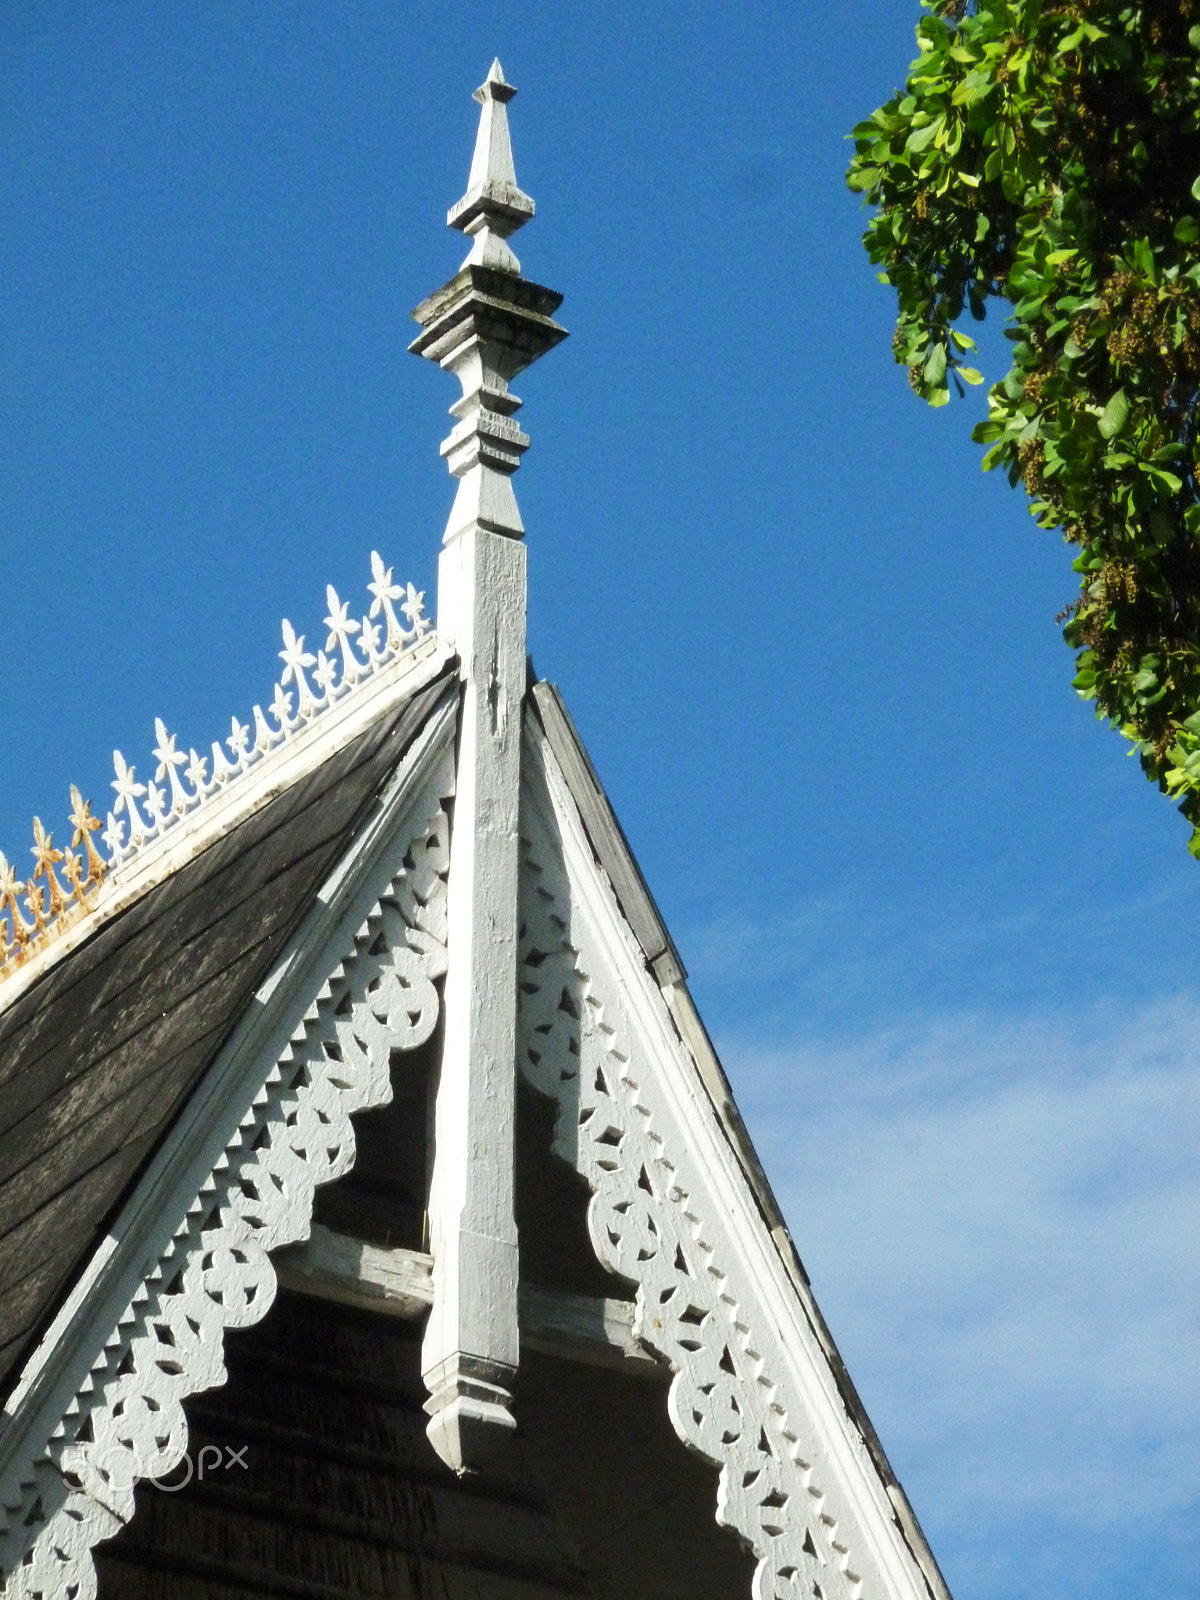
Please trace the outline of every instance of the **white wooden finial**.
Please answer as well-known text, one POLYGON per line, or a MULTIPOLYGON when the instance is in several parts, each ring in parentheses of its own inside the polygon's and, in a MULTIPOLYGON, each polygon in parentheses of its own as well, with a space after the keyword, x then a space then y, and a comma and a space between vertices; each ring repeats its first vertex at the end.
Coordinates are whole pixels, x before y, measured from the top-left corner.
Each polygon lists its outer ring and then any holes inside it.
POLYGON ((459 486, 443 541, 439 572, 439 626, 458 654, 463 693, 447 899, 448 954, 444 1045, 435 1112, 435 1157, 429 1205, 434 1294, 422 1354, 431 1440, 442 1459, 460 1473, 476 1470, 513 1430, 512 1386, 518 1360, 518 1254, 514 1207, 514 1159, 521 710, 526 678, 526 557, 521 520, 511 482, 529 440, 511 418, 521 403, 508 387, 513 378, 566 335, 552 319, 562 296, 525 280, 505 239, 533 215, 533 201, 516 186, 506 109, 514 92, 496 61, 475 97, 483 108, 467 192, 447 218, 474 241, 460 272, 413 312, 423 331, 409 348, 458 376, 464 392, 450 410, 457 423, 441 449, 459 486))

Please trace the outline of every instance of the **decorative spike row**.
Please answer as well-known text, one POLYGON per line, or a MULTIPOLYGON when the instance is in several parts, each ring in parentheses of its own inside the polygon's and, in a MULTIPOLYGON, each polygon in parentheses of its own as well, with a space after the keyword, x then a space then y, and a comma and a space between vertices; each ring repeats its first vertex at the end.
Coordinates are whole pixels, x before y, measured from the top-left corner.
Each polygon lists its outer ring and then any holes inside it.
POLYGON ((266 714, 257 703, 252 710, 253 727, 232 717, 230 736, 212 744, 211 762, 193 748, 183 752, 160 718, 155 720, 154 781, 142 784, 119 750, 114 752, 114 803, 100 834, 108 857, 99 852, 91 836, 103 826, 77 788, 71 786, 71 849, 59 850, 39 818, 34 818, 33 870, 24 881, 0 852, 0 978, 89 906, 106 875, 124 865, 272 752, 287 743, 432 630, 424 611, 424 593, 394 581, 393 570, 373 551, 370 609, 357 621, 331 585, 327 587, 326 644, 313 654, 286 618, 282 623, 282 672, 266 714))
POLYGON ((46 831, 39 817, 33 817, 34 844, 31 848, 35 868, 24 881, 19 879, 6 857, 0 852, 0 975, 12 957, 17 956, 54 925, 73 906, 88 905, 109 867, 97 850, 90 835, 102 826, 76 787, 72 785, 70 821, 74 829, 69 850, 55 848, 52 834, 46 831), (82 857, 76 848, 82 844, 85 853, 82 857), (25 910, 33 919, 27 920, 25 910))

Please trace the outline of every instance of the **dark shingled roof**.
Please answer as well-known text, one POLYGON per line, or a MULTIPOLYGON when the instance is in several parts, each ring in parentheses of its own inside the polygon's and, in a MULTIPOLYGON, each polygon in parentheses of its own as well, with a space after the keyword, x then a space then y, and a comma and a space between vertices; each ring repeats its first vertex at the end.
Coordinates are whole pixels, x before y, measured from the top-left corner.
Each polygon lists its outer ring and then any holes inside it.
POLYGON ((317 893, 403 754, 433 710, 458 691, 445 674, 183 866, 62 958, 0 1017, 0 1396, 6 1393, 116 1211, 317 893))

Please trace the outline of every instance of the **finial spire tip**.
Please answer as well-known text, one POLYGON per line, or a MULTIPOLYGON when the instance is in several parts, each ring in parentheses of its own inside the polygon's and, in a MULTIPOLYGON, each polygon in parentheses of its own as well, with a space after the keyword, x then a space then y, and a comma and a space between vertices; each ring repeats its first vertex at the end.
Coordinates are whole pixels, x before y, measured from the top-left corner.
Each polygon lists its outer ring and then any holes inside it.
POLYGON ((510 85, 505 78, 498 56, 493 61, 484 83, 473 92, 473 98, 482 105, 491 99, 505 104, 517 94, 516 88, 510 85))
POLYGON ((534 201, 517 186, 507 116, 507 103, 517 91, 506 82, 498 57, 494 60, 485 81, 472 96, 482 106, 466 195, 448 212, 447 223, 467 233, 476 242, 465 263, 496 267, 519 275, 521 265, 505 241, 535 213, 534 201))

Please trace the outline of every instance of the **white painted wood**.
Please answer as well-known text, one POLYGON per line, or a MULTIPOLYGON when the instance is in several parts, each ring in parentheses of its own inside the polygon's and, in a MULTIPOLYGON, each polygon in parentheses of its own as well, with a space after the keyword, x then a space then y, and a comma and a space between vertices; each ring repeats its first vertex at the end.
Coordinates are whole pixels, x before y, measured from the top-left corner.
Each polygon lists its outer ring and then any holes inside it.
POLYGON ((496 63, 476 97, 483 107, 468 193, 448 218, 476 241, 462 271, 414 312, 424 331, 412 349, 458 376, 463 396, 450 409, 458 421, 441 449, 459 486, 443 540, 439 569, 438 614, 439 633, 457 652, 463 689, 449 884, 445 1041, 435 1114, 435 1153, 429 1209, 435 1292, 422 1353, 430 1438, 441 1458, 460 1474, 481 1466, 513 1429, 511 1385, 518 1361, 518 1244, 513 1205, 518 843, 522 703, 526 673, 526 560, 521 519, 510 479, 529 441, 510 417, 521 403, 508 387, 512 378, 564 335, 537 307, 557 307, 559 296, 518 279, 519 265, 503 240, 533 214, 533 204, 516 188, 505 106, 514 93, 496 63))
POLYGON ((398 1247, 384 1248, 314 1223, 308 1240, 285 1249, 274 1260, 280 1285, 303 1294, 411 1320, 424 1315, 433 1302, 432 1256, 398 1247))
POLYGON ((791 1235, 784 1222, 731 1097, 730 1088, 685 982, 662 982, 662 995, 681 1039, 693 1059, 714 1108, 724 1124, 767 1223, 781 1261, 830 1366, 843 1374, 842 1381, 851 1388, 850 1410, 861 1427, 901 1529, 937 1600, 950 1600, 947 1587, 913 1509, 856 1394, 814 1295, 791 1235))
POLYGON ((558 690, 551 682, 534 683, 531 694, 546 736, 561 769, 594 850, 651 968, 660 984, 680 983, 687 974, 607 797, 558 690))
POLYGON ((140 845, 136 853, 109 873, 83 906, 72 907, 48 931, 45 941, 0 976, 0 1013, 7 1009, 37 980, 100 927, 307 774, 316 769, 386 713, 405 702, 443 671, 453 650, 430 632, 398 652, 317 718, 312 719, 239 774, 236 781, 213 789, 194 810, 140 845))
POLYGON ((442 552, 438 605, 448 602, 464 681, 447 906, 449 966, 445 994, 445 1037, 435 1116, 435 1158, 429 1206, 436 1298, 423 1344, 422 1368, 429 1392, 430 1438, 441 1457, 458 1472, 475 1469, 513 1427, 510 1386, 519 1358, 517 1303, 518 1251, 513 1199, 514 1163, 516 974, 520 710, 525 674, 525 550, 523 544, 478 527, 462 533, 442 552))
POLYGON ((534 201, 517 186, 506 109, 516 91, 506 82, 499 59, 494 60, 485 82, 473 95, 483 108, 465 196, 448 212, 448 225, 462 228, 474 242, 463 264, 490 267, 518 274, 521 266, 506 239, 535 213, 534 201))
POLYGON ((761 1600, 808 1600, 816 1585, 828 1600, 947 1600, 935 1564, 922 1563, 860 1428, 846 1407, 822 1334, 799 1298, 725 1128, 594 854, 555 757, 531 718, 525 760, 522 983, 519 1061, 530 1083, 559 1102, 554 1147, 593 1187, 588 1228, 600 1263, 637 1287, 635 1332, 675 1369, 667 1407, 678 1436, 720 1468, 717 1515, 749 1542, 759 1559, 754 1593, 761 1600))
POLYGON ((445 971, 445 882, 449 825, 443 802, 453 791, 452 716, 443 711, 423 730, 351 850, 326 882, 315 904, 187 1106, 77 1286, 67 1316, 58 1317, 9 1398, 0 1446, 0 1570, 10 1574, 4 1600, 87 1600, 96 1590, 90 1548, 131 1516, 136 1479, 169 1470, 186 1447, 185 1395, 224 1381, 223 1329, 256 1321, 270 1308, 276 1281, 267 1252, 307 1233, 315 1187, 347 1170, 355 1157, 351 1112, 390 1099, 390 1052, 426 1041, 439 1015, 435 980, 445 971))
POLYGON ((526 1285, 520 1291, 521 1346, 558 1358, 614 1369, 642 1377, 667 1377, 670 1369, 647 1350, 635 1333, 635 1306, 632 1301, 577 1295, 526 1285))
MULTIPOLYGON (((308 1240, 279 1252, 273 1259, 280 1285, 295 1292, 405 1320, 415 1320, 426 1314, 434 1299, 432 1255, 398 1247, 382 1248, 315 1224, 308 1240)), ((630 1362, 637 1375, 666 1376, 668 1369, 645 1348, 634 1333, 635 1308, 632 1301, 584 1296, 523 1284, 519 1292, 521 1346, 559 1358, 626 1371, 630 1362)))

